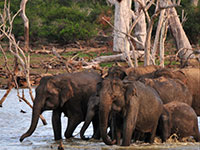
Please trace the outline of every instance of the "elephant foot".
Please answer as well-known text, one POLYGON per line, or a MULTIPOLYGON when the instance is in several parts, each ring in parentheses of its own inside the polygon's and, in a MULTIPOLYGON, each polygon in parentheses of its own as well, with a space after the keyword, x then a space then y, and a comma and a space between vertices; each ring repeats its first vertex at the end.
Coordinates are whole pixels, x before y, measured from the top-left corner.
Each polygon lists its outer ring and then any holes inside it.
POLYGON ((99 134, 96 134, 92 136, 93 139, 100 140, 100 138, 101 138, 99 134))
POLYGON ((90 138, 88 137, 82 136, 81 139, 84 140, 88 141, 90 138))
POLYGON ((62 137, 55 137, 54 140, 57 141, 62 140, 62 137))
POLYGON ((65 138, 68 139, 74 136, 71 135, 73 134, 66 134, 65 132, 65 138))

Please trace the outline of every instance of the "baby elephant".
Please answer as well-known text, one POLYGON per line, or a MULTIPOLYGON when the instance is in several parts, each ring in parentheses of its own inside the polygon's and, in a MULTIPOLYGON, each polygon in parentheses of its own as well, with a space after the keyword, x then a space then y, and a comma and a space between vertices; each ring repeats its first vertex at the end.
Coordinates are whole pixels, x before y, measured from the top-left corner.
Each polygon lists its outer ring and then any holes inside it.
POLYGON ((96 139, 100 139, 99 123, 99 119, 98 115, 99 115, 98 113, 99 109, 99 105, 100 99, 99 101, 99 97, 96 93, 96 95, 92 95, 89 100, 88 103, 87 113, 86 114, 85 121, 81 129, 80 134, 81 139, 85 140, 89 140, 89 138, 86 138, 84 135, 85 132, 89 125, 92 121, 95 117, 96 118, 95 122, 92 122, 95 123, 96 122, 97 123, 96 126, 98 128, 94 128, 94 136, 92 138, 96 139))
POLYGON ((160 118, 157 130, 158 137, 159 135, 164 143, 171 135, 175 133, 180 138, 191 136, 193 136, 196 141, 199 142, 200 140, 200 135, 198 127, 198 123, 197 116, 193 109, 188 104, 176 101, 174 101, 164 105, 163 113, 162 114, 160 118))

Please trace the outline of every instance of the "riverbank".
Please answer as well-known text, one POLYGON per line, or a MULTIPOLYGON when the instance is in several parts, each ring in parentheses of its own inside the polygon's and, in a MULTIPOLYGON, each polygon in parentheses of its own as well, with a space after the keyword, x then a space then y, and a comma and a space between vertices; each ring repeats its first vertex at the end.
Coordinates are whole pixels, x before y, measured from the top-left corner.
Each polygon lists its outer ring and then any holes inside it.
MULTIPOLYGON (((104 39, 104 44, 100 44, 97 42, 91 47, 85 44, 72 44, 65 46, 61 46, 53 45, 33 47, 30 52, 30 78, 32 86, 38 86, 40 79, 44 76, 55 75, 64 73, 69 72, 74 72, 84 70, 87 66, 94 59, 98 57, 105 56, 115 55, 120 54, 112 51, 112 44, 109 44, 110 40, 106 42, 104 39)), ((7 67, 11 70, 11 74, 15 70, 14 66, 15 62, 14 56, 8 51, 8 47, 5 46, 6 58, 7 56, 7 62, 5 63, 4 55, 0 51, 0 89, 7 89, 9 86, 11 78, 7 67)), ((176 50, 173 46, 173 42, 171 40, 166 43, 165 50, 166 48, 165 55, 165 68, 180 68, 180 60, 176 58, 176 50)), ((89 68, 97 69, 96 70, 104 73, 112 66, 117 62, 115 61, 110 61, 108 62, 104 62, 89 68)), ((19 87, 23 88, 27 87, 25 76, 22 71, 20 71, 22 67, 19 62, 17 80, 19 87)), ((144 58, 142 57, 138 60, 139 66, 143 66, 144 62, 144 58)), ((117 61, 121 65, 128 67, 126 62, 121 61, 117 61)), ((197 65, 193 61, 190 65, 197 65)), ((159 64, 158 58, 155 64, 159 64)))

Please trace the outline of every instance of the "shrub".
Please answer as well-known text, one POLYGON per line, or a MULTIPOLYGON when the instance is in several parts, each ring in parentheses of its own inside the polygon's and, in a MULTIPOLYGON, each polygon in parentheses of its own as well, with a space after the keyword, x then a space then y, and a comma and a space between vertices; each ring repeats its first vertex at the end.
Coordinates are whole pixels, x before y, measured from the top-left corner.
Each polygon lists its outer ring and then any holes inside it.
POLYGON ((189 39, 192 44, 197 44, 199 43, 200 45, 200 31, 199 33, 200 29, 200 5, 199 5, 196 7, 192 6, 190 3, 190 1, 183 0, 181 6, 182 4, 182 7, 178 9, 178 12, 181 17, 181 14, 183 8, 187 15, 187 19, 186 21, 183 25, 184 30, 189 39))
MULTIPOLYGON (((101 25, 97 21, 99 14, 103 11, 108 8, 103 0, 97 1, 97 3, 93 3, 88 0, 79 1, 77 0, 72 1, 72 0, 67 1, 61 0, 53 0, 49 1, 43 0, 35 0, 33 1, 28 1, 26 11, 28 17, 30 22, 30 38, 32 42, 39 41, 43 42, 45 41, 51 43, 55 42, 61 44, 66 44, 70 42, 73 42, 77 40, 87 40, 91 38, 97 34, 99 29, 101 31, 101 25), (100 9, 101 11, 97 10, 96 8, 100 9)), ((13 32, 17 38, 23 36, 24 32, 23 21, 19 15, 14 22, 13 28, 13 32)), ((12 14, 16 13, 20 5, 20 1, 16 0, 12 0, 11 3, 11 8, 12 14)), ((0 3, 0 8, 3 8, 3 2, 0 3)))

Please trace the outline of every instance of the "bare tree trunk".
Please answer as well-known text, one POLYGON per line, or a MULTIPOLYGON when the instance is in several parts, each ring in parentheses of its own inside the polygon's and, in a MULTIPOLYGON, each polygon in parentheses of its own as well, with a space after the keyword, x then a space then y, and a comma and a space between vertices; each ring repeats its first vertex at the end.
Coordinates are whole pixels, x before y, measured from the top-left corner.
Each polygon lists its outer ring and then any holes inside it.
MULTIPOLYGON (((16 16, 21 12, 22 18, 24 19, 25 17, 25 25, 28 25, 28 20, 25 14, 25 5, 28 0, 22 0, 21 3, 20 8, 16 14, 15 13, 13 17, 11 17, 10 8, 10 2, 9 0, 7 4, 7 1, 5 0, 4 11, 5 12, 3 12, 5 16, 0 18, 1 19, 0 22, 2 23, 0 26, 0 30, 4 36, 2 37, 6 37, 9 43, 9 51, 16 59, 16 69, 18 64, 17 61, 18 59, 20 63, 24 74, 25 74, 26 80, 27 84, 28 82, 29 93, 31 97, 32 100, 34 100, 32 93, 32 89, 29 76, 30 66, 30 55, 28 52, 28 56, 26 56, 23 50, 19 47, 19 43, 17 42, 16 41, 14 36, 12 33, 13 22, 16 16), (2 20, 4 21, 1 21, 2 20), (6 29, 8 30, 5 30, 6 29)), ((15 82, 15 85, 18 87, 15 76, 17 71, 15 72, 14 70, 14 73, 10 73, 15 82)), ((46 124, 46 120, 41 116, 42 121, 44 125, 46 124)), ((3 52, 3 50, 0 44, 0 48, 3 52)), ((1 12, 0 15, 1 16, 2 16, 1 12)), ((5 54, 4 52, 3 54, 5 54)), ((4 57, 6 57, 5 55, 4 57)), ((28 40, 29 42, 29 39, 28 40)))
POLYGON ((167 21, 167 17, 166 19, 163 23, 161 30, 160 37, 160 66, 163 67, 164 67, 164 43, 166 38, 167 30, 167 25, 168 27, 167 21))
POLYGON ((24 48, 27 53, 29 50, 29 20, 26 15, 25 12, 26 6, 26 2, 27 4, 28 0, 22 0, 20 5, 21 13, 20 14, 24 22, 24 32, 25 46, 24 48))
POLYGON ((198 5, 199 0, 191 0, 190 3, 191 1, 191 5, 195 6, 196 8, 198 5))
MULTIPOLYGON (((163 25, 163 21, 165 12, 165 9, 164 9, 162 10, 161 10, 158 23, 156 31, 156 35, 154 41, 153 47, 151 52, 153 64, 155 64, 155 57, 157 50, 159 42, 159 38, 162 25, 163 25)), ((167 2, 165 0, 161 0, 158 4, 157 2, 157 5, 161 6, 165 3, 163 2, 167 2)))
POLYGON ((109 1, 113 4, 115 4, 114 29, 113 47, 113 51, 118 52, 122 52, 129 66, 133 67, 132 61, 130 55, 130 44, 128 38, 126 34, 128 34, 129 33, 131 17, 132 17, 132 12, 131 8, 132 0, 125 0, 119 1, 121 0, 117 0, 115 1, 111 0, 109 1))
POLYGON ((146 5, 146 0, 141 0, 141 4, 140 4, 136 1, 134 1, 135 3, 134 2, 135 6, 135 12, 136 16, 140 16, 138 15, 142 12, 143 13, 141 17, 135 27, 134 32, 134 36, 138 37, 136 38, 143 44, 136 43, 136 50, 144 50, 146 37, 147 33, 146 27, 146 23, 145 16, 141 8, 141 7, 145 7, 146 5), (143 6, 140 5, 142 4, 143 6))
MULTIPOLYGON (((180 22, 180 19, 179 19, 175 8, 170 8, 168 9, 169 15, 169 20, 168 18, 169 23, 169 27, 174 38, 176 42, 176 46, 178 50, 180 50, 178 55, 181 60, 181 62, 186 61, 188 58, 189 55, 191 58, 194 58, 193 51, 192 52, 192 47, 186 35, 180 22)), ((169 0, 169 5, 172 4, 171 0, 170 2, 169 0)))

